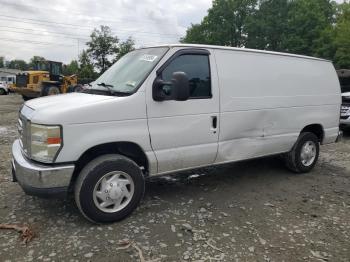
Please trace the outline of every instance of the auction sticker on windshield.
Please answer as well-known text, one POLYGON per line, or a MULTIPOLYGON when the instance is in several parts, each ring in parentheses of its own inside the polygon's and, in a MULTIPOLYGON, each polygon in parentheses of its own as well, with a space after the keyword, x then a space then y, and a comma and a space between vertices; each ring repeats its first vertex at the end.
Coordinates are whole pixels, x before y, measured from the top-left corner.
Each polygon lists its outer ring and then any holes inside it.
POLYGON ((154 55, 144 54, 144 55, 140 57, 140 60, 150 62, 152 62, 158 57, 154 55))

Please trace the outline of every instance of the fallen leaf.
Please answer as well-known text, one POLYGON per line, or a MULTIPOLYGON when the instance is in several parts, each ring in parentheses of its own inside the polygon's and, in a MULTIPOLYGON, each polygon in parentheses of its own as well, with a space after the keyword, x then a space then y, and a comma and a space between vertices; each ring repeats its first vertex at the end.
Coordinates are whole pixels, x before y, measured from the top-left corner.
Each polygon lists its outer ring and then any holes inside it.
POLYGON ((31 228, 27 225, 26 224, 22 225, 14 224, 0 224, 0 229, 11 229, 16 231, 20 233, 20 238, 23 243, 26 244, 32 240, 35 236, 35 234, 31 228))

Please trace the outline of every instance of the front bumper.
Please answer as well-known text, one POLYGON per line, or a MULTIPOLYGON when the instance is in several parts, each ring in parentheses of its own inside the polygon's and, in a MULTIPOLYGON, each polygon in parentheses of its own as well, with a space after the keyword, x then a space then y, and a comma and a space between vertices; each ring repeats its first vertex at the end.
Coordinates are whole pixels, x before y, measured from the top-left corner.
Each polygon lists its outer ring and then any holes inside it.
POLYGON ((42 197, 62 197, 66 196, 74 170, 74 165, 46 165, 35 163, 23 156, 21 149, 19 140, 16 140, 12 147, 12 153, 13 157, 12 162, 12 170, 13 180, 18 182, 26 194, 42 197))
POLYGON ((40 96, 40 91, 32 89, 33 88, 19 87, 14 87, 13 89, 12 87, 12 92, 19 93, 17 94, 23 95, 25 96, 34 98, 40 96))

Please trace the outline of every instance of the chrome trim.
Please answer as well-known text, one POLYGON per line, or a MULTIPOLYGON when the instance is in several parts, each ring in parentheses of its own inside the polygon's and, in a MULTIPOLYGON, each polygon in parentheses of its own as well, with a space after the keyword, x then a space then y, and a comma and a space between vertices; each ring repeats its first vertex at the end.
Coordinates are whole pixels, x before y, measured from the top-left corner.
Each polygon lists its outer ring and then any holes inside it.
POLYGON ((73 165, 44 165, 33 162, 24 157, 22 153, 19 140, 16 140, 13 144, 12 149, 13 161, 13 165, 16 178, 21 186, 24 187, 29 186, 35 188, 47 188, 68 187, 70 183, 74 170, 75 166, 73 165))

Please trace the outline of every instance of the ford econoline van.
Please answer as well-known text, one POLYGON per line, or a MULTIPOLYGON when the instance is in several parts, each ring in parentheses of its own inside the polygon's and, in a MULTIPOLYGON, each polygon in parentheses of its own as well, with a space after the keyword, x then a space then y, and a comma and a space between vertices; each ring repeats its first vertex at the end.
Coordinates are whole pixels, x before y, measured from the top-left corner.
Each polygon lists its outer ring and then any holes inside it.
POLYGON ((216 46, 175 44, 135 50, 124 56, 81 93, 73 93, 41 98, 27 101, 21 109, 18 122, 19 138, 13 145, 13 177, 27 194, 44 197, 64 196, 73 191, 78 208, 87 219, 96 222, 111 222, 123 219, 137 207, 145 191, 145 179, 149 177, 202 167, 273 155, 282 155, 289 169, 297 173, 309 172, 316 164, 319 154, 320 144, 335 143, 340 136, 339 127, 341 99, 340 87, 336 72, 331 62, 317 58, 263 51, 216 46))

